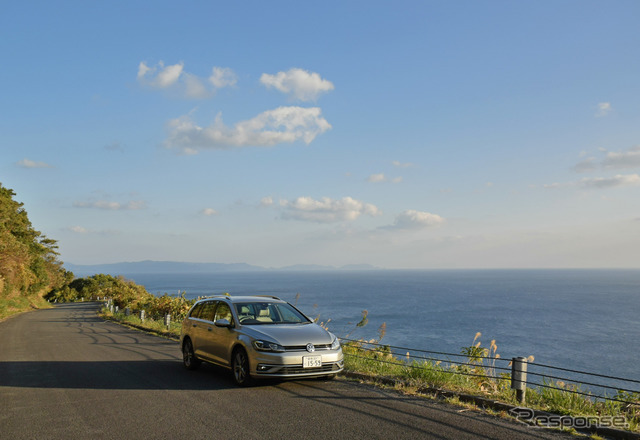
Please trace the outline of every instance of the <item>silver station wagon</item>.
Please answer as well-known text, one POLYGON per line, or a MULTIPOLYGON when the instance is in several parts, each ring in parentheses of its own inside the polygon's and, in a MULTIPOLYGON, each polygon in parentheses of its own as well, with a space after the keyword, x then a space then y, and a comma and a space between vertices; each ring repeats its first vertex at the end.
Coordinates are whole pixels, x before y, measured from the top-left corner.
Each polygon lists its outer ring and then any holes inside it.
POLYGON ((190 310, 183 322, 180 340, 184 366, 188 369, 195 369, 204 361, 230 369, 234 380, 239 385, 244 386, 259 378, 282 378, 333 377, 343 370, 343 354, 338 338, 311 320, 292 305, 276 297, 258 296, 215 296, 198 301, 190 310))

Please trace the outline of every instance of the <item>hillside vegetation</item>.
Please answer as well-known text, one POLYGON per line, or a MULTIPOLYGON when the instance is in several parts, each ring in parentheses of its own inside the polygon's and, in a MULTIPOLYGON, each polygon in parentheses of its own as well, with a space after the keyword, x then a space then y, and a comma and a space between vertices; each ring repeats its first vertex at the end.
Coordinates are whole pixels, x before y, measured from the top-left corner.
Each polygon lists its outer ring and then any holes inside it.
POLYGON ((47 237, 33 227, 22 204, 14 200, 15 191, 4 187, 0 182, 0 319, 19 312, 32 308, 46 307, 47 303, 43 297, 53 291, 65 288, 74 278, 73 273, 66 271, 62 262, 58 259, 57 242, 47 237))

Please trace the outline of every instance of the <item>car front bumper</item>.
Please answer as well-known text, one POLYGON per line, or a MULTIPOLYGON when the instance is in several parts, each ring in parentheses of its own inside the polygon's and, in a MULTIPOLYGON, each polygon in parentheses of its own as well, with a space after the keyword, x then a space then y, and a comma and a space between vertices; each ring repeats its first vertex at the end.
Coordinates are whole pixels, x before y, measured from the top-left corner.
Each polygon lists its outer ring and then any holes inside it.
POLYGON ((250 359, 251 371, 251 376, 266 378, 270 377, 275 378, 288 378, 325 376, 340 373, 344 368, 344 357, 341 349, 337 350, 318 351, 313 353, 301 352, 268 353, 266 352, 254 352, 254 358, 250 359), (321 356, 322 365, 306 368, 303 365, 303 357, 307 356, 321 356))

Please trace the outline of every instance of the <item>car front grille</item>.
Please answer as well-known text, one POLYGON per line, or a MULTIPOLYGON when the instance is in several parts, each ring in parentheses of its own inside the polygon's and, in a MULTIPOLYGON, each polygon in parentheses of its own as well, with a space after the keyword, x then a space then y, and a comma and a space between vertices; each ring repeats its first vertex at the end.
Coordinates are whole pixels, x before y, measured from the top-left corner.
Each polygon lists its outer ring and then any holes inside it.
POLYGON ((283 368, 279 373, 288 375, 303 374, 329 373, 335 370, 335 371, 339 370, 335 364, 328 364, 321 367, 313 368, 304 368, 301 366, 288 366, 283 368))
POLYGON ((270 365, 260 364, 258 370, 259 374, 264 375, 269 375, 281 377, 294 376, 303 376, 310 375, 329 374, 335 372, 341 372, 343 363, 327 363, 322 365, 322 367, 310 368, 305 368, 300 365, 270 365))
MULTIPOLYGON (((306 345, 300 345, 298 346, 285 346, 284 348, 286 352, 307 352, 307 348, 306 345)), ((331 344, 323 344, 319 345, 314 345, 315 350, 317 351, 326 350, 330 350, 331 348, 331 344)))

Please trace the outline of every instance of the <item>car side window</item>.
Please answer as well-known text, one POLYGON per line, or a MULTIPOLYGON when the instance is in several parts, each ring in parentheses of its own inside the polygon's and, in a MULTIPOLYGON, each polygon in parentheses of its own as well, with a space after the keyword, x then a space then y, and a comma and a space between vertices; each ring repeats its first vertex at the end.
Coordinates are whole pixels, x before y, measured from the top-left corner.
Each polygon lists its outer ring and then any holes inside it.
POLYGON ((205 302, 201 311, 198 317, 201 319, 208 321, 213 321, 213 318, 216 302, 212 301, 209 301, 205 302))
POLYGON ((192 318, 199 318, 199 316, 201 312, 203 307, 203 303, 199 303, 194 307, 189 316, 192 318))
POLYGON ((218 307, 217 305, 214 321, 215 322, 221 319, 227 319, 231 324, 233 321, 232 314, 229 305, 223 302, 218 302, 218 307))

